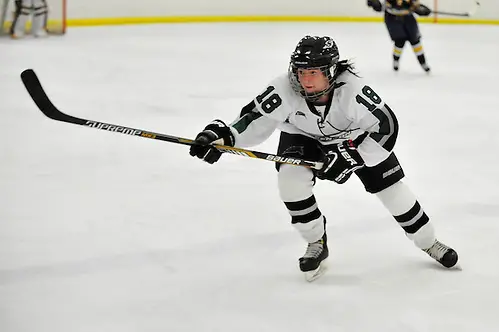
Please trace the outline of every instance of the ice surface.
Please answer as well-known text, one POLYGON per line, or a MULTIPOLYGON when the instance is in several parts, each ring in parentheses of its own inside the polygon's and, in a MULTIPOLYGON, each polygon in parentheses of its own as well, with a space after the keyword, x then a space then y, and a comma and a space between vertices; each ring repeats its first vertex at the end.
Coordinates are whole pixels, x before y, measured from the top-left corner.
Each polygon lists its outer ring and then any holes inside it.
MULTIPOLYGON (((0 42, 0 332, 111 332, 194 331, 286 332, 321 331, 440 332, 497 331, 499 327, 499 221, 498 128, 499 26, 421 25, 424 48, 433 73, 429 76, 422 71, 409 45, 405 49, 398 74, 391 71, 391 43, 383 24, 308 23, 284 24, 209 24, 128 26, 69 29, 67 36, 0 42), (306 245, 292 227, 277 190, 273 163, 228 155, 213 167, 190 157, 184 146, 99 131, 49 120, 39 112, 22 86, 19 75, 26 68, 34 68, 52 100, 61 110, 76 116, 191 138, 214 117, 230 121, 273 77, 287 70, 289 54, 304 34, 330 35, 337 41, 342 58, 353 58, 361 75, 383 97, 399 117, 400 131, 396 152, 407 174, 406 181, 434 222, 439 239, 456 248, 461 258, 462 271, 445 271, 412 244, 376 198, 366 193, 356 178, 342 186, 319 182, 315 191, 321 209, 328 218, 330 254, 328 275, 313 283, 306 283, 298 270, 297 261, 306 245)), ((271 152, 276 150, 277 135, 253 149, 271 152)))

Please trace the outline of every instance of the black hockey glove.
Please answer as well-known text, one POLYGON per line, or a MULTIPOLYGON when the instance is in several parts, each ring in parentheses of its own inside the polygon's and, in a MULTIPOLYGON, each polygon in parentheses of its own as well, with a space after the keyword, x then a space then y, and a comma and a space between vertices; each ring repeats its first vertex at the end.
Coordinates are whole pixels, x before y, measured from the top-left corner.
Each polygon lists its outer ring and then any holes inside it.
POLYGON ((378 0, 367 0, 367 3, 368 7, 372 7, 374 11, 379 12, 381 12, 383 8, 383 7, 380 1, 378 0))
POLYGON ((194 157, 195 156, 211 164, 212 164, 218 161, 222 153, 210 144, 215 144, 233 146, 234 144, 234 137, 229 128, 222 120, 215 120, 205 127, 203 131, 198 134, 195 139, 195 145, 190 146, 190 155, 194 157))
POLYGON ((419 6, 415 8, 414 12, 420 16, 429 16, 432 12, 432 10, 426 6, 422 4, 419 5, 419 6))
POLYGON ((357 150, 356 145, 351 139, 337 144, 323 147, 325 157, 323 161, 324 165, 317 173, 317 177, 322 180, 331 180, 341 184, 346 182, 354 171, 364 165, 364 162, 357 150))

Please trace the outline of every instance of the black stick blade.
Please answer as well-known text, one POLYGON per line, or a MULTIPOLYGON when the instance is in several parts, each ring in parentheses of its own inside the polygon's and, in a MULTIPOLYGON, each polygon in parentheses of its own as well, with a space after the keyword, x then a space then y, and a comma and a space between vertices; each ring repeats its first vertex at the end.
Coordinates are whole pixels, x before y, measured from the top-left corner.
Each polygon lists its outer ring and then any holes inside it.
POLYGON ((41 83, 36 74, 32 69, 25 69, 21 74, 21 79, 24 85, 32 99, 40 110, 48 117, 55 120, 66 122, 70 122, 78 124, 81 124, 81 119, 76 118, 63 113, 56 108, 47 95, 42 86, 41 83))

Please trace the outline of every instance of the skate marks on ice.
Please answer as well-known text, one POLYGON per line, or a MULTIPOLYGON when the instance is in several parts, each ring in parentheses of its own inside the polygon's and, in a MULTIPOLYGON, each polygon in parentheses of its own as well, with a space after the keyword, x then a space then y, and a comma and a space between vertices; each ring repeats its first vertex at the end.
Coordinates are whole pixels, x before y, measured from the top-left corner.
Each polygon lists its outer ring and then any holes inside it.
POLYGON ((412 262, 422 270, 433 270, 437 272, 441 271, 449 273, 457 273, 463 271, 463 269, 461 263, 461 257, 459 257, 459 261, 453 267, 449 268, 447 268, 443 266, 439 263, 438 262, 429 260, 430 261, 424 261, 412 262))
MULTIPOLYGON (((295 233, 287 232, 286 233, 254 235, 199 244, 194 244, 188 248, 138 248, 134 251, 115 254, 107 254, 103 253, 96 256, 74 260, 41 264, 9 269, 0 269, 0 285, 27 282, 39 279, 48 279, 58 277, 72 277, 85 274, 95 274, 127 269, 158 268, 165 275, 180 275, 193 272, 200 269, 204 273, 210 274, 219 278, 232 274, 238 275, 247 273, 251 270, 251 275, 261 275, 257 278, 264 277, 285 279, 291 282, 298 282, 303 283, 303 278, 310 282, 321 280, 328 284, 359 286, 369 281, 369 266, 364 259, 355 257, 351 260, 343 253, 338 252, 336 256, 332 255, 322 262, 319 269, 305 273, 299 271, 298 262, 295 256, 299 256, 301 250, 300 241, 296 241, 295 233), (350 268, 345 269, 345 260, 349 261, 352 266, 358 265, 364 267, 345 274, 350 268), (188 267, 182 262, 190 259, 195 263, 188 267)), ((431 260, 422 262, 417 259, 413 259, 405 263, 417 270, 450 270, 431 260)), ((397 266, 395 261, 391 269, 392 273, 397 266)), ((399 269, 407 271, 407 266, 402 265, 399 269)), ((376 260, 376 257, 371 257, 369 261, 376 260)))
MULTIPOLYGON (((410 322, 411 312, 422 316, 418 324, 441 324, 431 314, 437 311, 445 316, 452 312, 460 314, 470 309, 471 304, 463 303, 463 297, 474 297, 475 304, 479 294, 484 294, 484 287, 473 283, 470 275, 450 273, 410 244, 403 250, 389 252, 392 248, 374 249, 377 242, 366 242, 364 237, 354 234, 331 237, 331 255, 327 260, 329 268, 327 273, 312 283, 306 282, 298 268, 297 258, 302 253, 303 243, 291 229, 284 232, 270 232, 230 236, 224 238, 189 241, 189 234, 173 248, 155 248, 136 242, 132 252, 115 255, 102 252, 96 258, 49 265, 43 268, 19 269, 17 275, 10 275, 9 287, 30 310, 50 314, 48 307, 40 309, 39 303, 49 303, 52 309, 70 311, 62 327, 70 326, 69 318, 75 324, 90 324, 89 329, 98 329, 103 310, 97 301, 105 301, 107 323, 112 328, 122 323, 142 325, 153 319, 157 327, 168 325, 179 331, 202 330, 202 325, 219 327, 210 331, 277 331, 284 327, 291 332, 302 331, 301 323, 319 331, 328 331, 332 323, 336 330, 364 331, 369 324, 390 332, 410 322), (243 319, 248 325, 238 327, 235 320, 219 325, 227 317, 243 319), (357 238, 364 244, 357 252, 345 251, 349 244, 358 245, 357 238), (306 320, 289 318, 303 316, 304 312, 313 316, 306 320), (184 312, 190 312, 190 319, 185 319, 184 312), (35 291, 43 285, 43 293, 35 291), (364 317, 362 321, 357 320, 358 315, 364 317), (73 312, 84 316, 79 319, 73 312), (452 303, 461 303, 459 308, 452 303)), ((138 227, 136 240, 147 236, 138 227)), ((58 332, 64 330, 60 327, 52 330, 58 332)), ((487 311, 484 318, 492 317, 487 311)), ((162 230, 149 228, 157 233, 162 230)), ((471 319, 478 319, 476 314, 471 319)))
MULTIPOLYGON (((362 278, 358 276, 350 275, 342 275, 341 271, 335 270, 334 263, 333 264, 332 271, 328 271, 332 268, 328 258, 322 262, 318 269, 313 271, 305 272, 301 272, 307 282, 313 282, 322 278, 329 279, 323 282, 326 283, 340 285, 345 285, 349 284, 351 285, 358 284, 362 284, 362 278), (324 275, 328 275, 325 278, 324 275)), ((447 268, 435 261, 422 262, 418 262, 414 261, 414 266, 424 270, 447 271, 448 273, 452 273, 459 272, 463 270, 461 265, 459 261, 454 267, 447 268)))
POLYGON ((312 271, 302 272, 306 281, 311 282, 312 282, 318 279, 324 275, 328 269, 328 267, 327 258, 320 263, 320 264, 318 268, 312 271))

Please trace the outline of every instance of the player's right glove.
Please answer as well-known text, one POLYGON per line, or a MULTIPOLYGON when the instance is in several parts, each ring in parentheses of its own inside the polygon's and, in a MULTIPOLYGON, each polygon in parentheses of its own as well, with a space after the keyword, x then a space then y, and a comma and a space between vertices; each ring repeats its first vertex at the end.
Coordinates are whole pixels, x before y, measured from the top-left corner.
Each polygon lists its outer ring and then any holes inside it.
POLYGON ((414 9, 414 12, 420 16, 429 16, 431 14, 432 10, 426 6, 422 4, 419 5, 419 6, 414 9))
POLYGON ((215 120, 205 127, 203 131, 198 134, 194 140, 196 144, 190 146, 190 155, 194 157, 195 156, 211 164, 212 164, 218 161, 222 153, 211 145, 213 144, 234 146, 234 137, 229 128, 222 120, 215 120))
POLYGON ((354 171, 364 166, 364 162, 358 151, 355 143, 351 139, 340 143, 324 147, 324 152, 323 167, 316 173, 318 178, 322 180, 331 180, 340 184, 342 184, 346 182, 354 171))
POLYGON ((368 6, 373 8, 373 10, 377 12, 381 12, 383 8, 383 7, 380 1, 378 0, 367 0, 367 4, 368 6))

